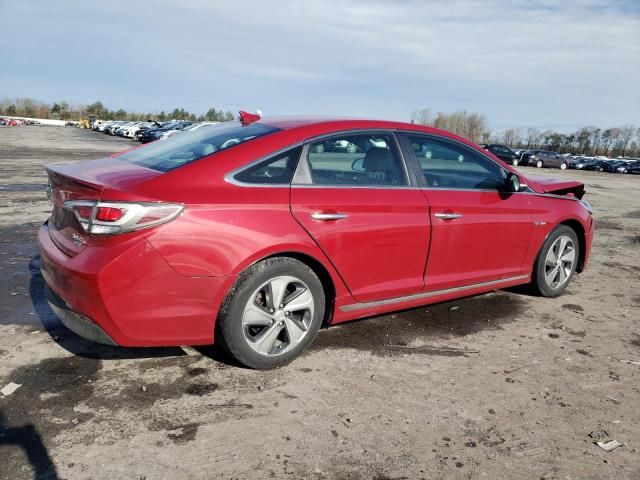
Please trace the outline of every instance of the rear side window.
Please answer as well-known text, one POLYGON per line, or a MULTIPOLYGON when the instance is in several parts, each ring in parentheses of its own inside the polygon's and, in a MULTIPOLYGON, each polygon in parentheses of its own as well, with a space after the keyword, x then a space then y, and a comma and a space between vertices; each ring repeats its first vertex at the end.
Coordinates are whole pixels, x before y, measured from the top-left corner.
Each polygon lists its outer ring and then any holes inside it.
POLYGON ((147 145, 117 156, 118 160, 165 172, 179 167, 219 151, 225 150, 234 146, 280 130, 266 124, 254 123, 244 126, 239 122, 226 122, 220 124, 202 127, 192 131, 188 131, 162 140, 158 140, 147 145))
POLYGON ((339 135, 315 142, 310 144, 307 158, 313 184, 326 185, 365 186, 397 186, 406 185, 407 181, 402 162, 393 138, 390 134, 366 133, 368 134, 351 134, 339 135))
POLYGON ((303 148, 300 146, 286 151, 256 164, 235 175, 234 178, 238 181, 245 183, 256 184, 290 184, 303 148))

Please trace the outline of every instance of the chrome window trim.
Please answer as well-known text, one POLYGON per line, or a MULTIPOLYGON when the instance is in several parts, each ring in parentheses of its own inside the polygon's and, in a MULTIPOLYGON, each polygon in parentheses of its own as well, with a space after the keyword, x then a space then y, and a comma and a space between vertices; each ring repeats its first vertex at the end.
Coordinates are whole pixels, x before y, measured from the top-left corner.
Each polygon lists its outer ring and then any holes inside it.
POLYGON ((304 141, 304 146, 301 156, 302 161, 298 161, 298 166, 293 176, 291 187, 349 188, 390 189, 415 189, 414 181, 408 169, 407 161, 397 137, 394 129, 376 129, 364 128, 362 129, 351 129, 328 133, 309 138, 304 141), (314 184, 311 175, 311 170, 308 159, 309 145, 316 142, 338 136, 345 135, 363 135, 365 134, 382 134, 390 137, 395 146, 397 155, 404 173, 405 184, 396 186, 382 185, 352 185, 330 184, 314 184), (302 180, 306 183, 297 183, 296 179, 302 180))
POLYGON ((342 189, 346 188, 353 189, 368 189, 387 190, 385 189, 394 190, 414 190, 418 191, 422 189, 420 187, 404 186, 396 186, 370 185, 340 185, 306 184, 291 184, 291 188, 306 188, 329 189, 342 189))
POLYGON ((464 291, 479 288, 492 286, 517 280, 525 280, 529 278, 528 274, 511 277, 461 286, 438 290, 431 291, 383 300, 368 302, 362 302, 346 305, 339 307, 342 312, 347 312, 361 310, 383 306, 414 300, 424 299, 446 294, 464 291))

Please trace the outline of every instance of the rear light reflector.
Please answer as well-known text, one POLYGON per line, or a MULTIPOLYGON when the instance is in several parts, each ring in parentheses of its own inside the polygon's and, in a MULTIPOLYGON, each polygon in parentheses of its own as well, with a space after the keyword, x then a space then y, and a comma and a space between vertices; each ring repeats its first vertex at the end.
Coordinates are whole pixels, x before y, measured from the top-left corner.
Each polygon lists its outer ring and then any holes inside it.
POLYGON ((77 216, 84 220, 90 220, 92 213, 93 208, 92 206, 84 205, 78 205, 75 210, 77 216))
POLYGON ((98 235, 125 233, 151 227, 169 222, 178 217, 184 210, 184 205, 167 203, 127 202, 103 202, 75 200, 64 202, 64 208, 73 212, 85 232, 98 235))

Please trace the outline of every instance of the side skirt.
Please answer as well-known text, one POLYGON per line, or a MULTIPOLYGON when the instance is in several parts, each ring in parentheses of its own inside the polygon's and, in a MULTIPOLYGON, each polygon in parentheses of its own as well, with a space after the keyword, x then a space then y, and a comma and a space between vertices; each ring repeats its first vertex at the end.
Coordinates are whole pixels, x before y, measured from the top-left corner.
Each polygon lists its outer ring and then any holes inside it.
POLYGON ((418 306, 422 301, 430 299, 434 297, 446 297, 455 298, 475 290, 484 290, 489 291, 493 289, 525 283, 530 279, 529 275, 520 275, 491 281, 438 290, 423 292, 406 296, 370 302, 364 302, 345 305, 339 307, 340 311, 346 313, 350 312, 354 313, 367 310, 374 310, 378 309, 387 311, 392 310, 394 305, 403 304, 416 304, 413 306, 418 306))

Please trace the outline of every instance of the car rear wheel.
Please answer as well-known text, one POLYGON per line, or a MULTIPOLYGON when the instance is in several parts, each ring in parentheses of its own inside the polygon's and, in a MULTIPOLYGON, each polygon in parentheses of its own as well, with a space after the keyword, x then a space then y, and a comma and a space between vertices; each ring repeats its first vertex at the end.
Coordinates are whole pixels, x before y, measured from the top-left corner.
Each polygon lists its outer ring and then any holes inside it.
POLYGON ((243 273, 225 301, 218 320, 216 340, 240 363, 251 368, 266 369, 284 365, 300 354, 313 341, 323 321, 325 309, 325 295, 321 282, 313 270, 300 261, 285 257, 275 257, 259 262, 243 273))
POLYGON ((560 225, 553 230, 544 243, 539 253, 534 266, 532 285, 537 294, 547 297, 556 297, 564 291, 575 272, 579 256, 579 243, 575 231, 566 225, 560 225))
POLYGON ((325 150, 324 145, 321 143, 317 144, 313 147, 314 154, 315 153, 323 153, 325 150))
POLYGON ((566 163, 562 163, 560 166, 560 169, 565 170, 567 169, 567 165, 566 163))
POLYGON ((543 167, 543 163, 542 160, 538 160, 536 163, 536 167, 538 168, 542 168, 543 167))

